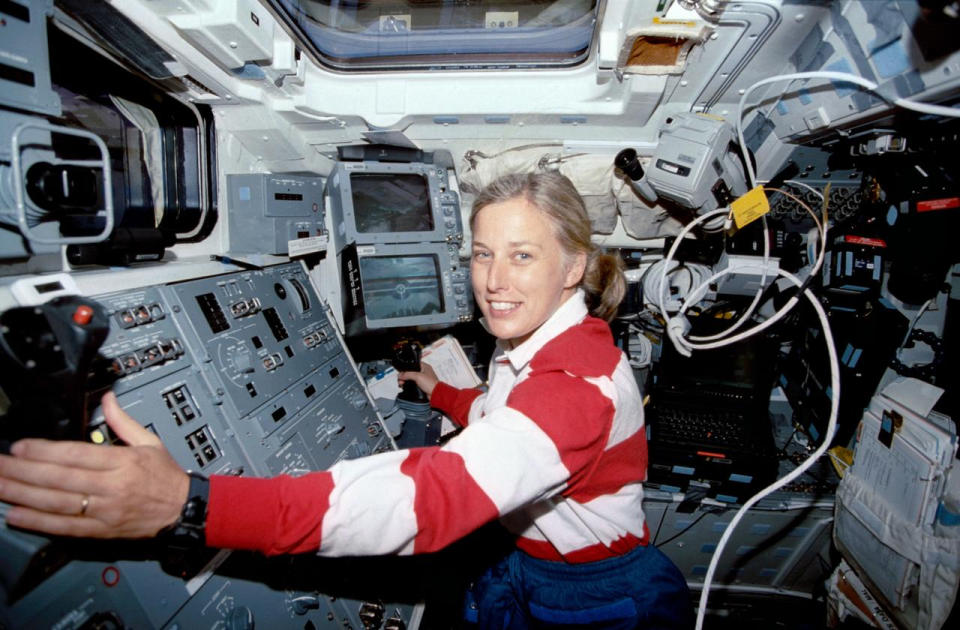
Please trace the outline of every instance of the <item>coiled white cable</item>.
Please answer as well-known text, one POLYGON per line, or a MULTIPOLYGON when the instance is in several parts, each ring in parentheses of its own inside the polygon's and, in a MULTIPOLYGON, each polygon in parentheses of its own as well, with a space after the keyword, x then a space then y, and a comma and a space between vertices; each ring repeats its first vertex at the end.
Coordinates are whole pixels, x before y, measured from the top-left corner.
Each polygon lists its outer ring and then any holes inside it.
POLYGON ((673 293, 673 297, 684 302, 690 299, 690 295, 694 288, 701 285, 711 270, 705 265, 693 263, 680 263, 672 260, 662 259, 651 265, 644 277, 642 289, 645 297, 645 301, 652 300, 669 290, 673 293), (689 279, 684 283, 681 279, 668 279, 670 275, 677 276, 685 276, 689 279), (678 272, 682 270, 688 273, 682 274, 678 272))
MULTIPOLYGON (((767 328, 787 314, 800 299, 796 296, 790 300, 772 316, 763 322, 736 335, 730 336, 734 331, 746 322, 759 300, 759 290, 748 310, 739 320, 719 334, 707 337, 685 337, 676 333, 684 327, 667 326, 667 334, 679 352, 687 356, 695 349, 712 349, 735 343, 767 328)), ((685 317, 686 310, 698 301, 715 281, 737 270, 728 268, 715 273, 707 278, 699 285, 690 291, 687 299, 675 317, 685 317)), ((807 207, 820 233, 820 244, 819 253, 810 272, 810 276, 818 273, 822 265, 825 253, 827 226, 807 207)), ((675 253, 680 239, 697 225, 696 220, 683 229, 664 259, 668 265, 675 253)), ((662 302, 663 293, 659 293, 661 314, 666 321, 670 321, 662 302)), ((785 194, 804 206, 807 205, 788 192, 779 190, 780 194, 785 194)), ((726 210, 721 209, 705 214, 704 219, 726 210)))

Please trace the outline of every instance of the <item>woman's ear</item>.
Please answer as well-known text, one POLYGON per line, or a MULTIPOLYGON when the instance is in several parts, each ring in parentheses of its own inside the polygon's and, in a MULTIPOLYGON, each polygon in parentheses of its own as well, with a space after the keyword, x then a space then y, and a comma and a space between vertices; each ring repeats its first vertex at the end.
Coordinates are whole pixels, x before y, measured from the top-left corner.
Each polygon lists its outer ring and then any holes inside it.
POLYGON ((579 285, 584 276, 587 259, 587 254, 584 252, 577 252, 569 262, 567 268, 564 288, 572 288, 579 285))

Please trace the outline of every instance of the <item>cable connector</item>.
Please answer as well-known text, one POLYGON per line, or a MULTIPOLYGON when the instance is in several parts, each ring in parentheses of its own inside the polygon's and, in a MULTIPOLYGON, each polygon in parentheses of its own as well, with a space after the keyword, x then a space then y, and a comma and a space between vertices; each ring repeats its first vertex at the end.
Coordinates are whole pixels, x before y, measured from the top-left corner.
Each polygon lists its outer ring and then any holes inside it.
POLYGON ((718 285, 718 293, 725 294, 751 296, 765 288, 778 277, 779 263, 779 258, 768 258, 765 262, 762 256, 739 255, 724 253, 715 267, 716 272, 725 272, 718 285))

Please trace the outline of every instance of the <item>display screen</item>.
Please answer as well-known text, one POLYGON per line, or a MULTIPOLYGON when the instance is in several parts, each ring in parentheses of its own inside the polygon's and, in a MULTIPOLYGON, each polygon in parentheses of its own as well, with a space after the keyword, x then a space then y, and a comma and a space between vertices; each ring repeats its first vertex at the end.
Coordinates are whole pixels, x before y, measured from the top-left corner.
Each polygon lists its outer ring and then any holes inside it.
POLYGON ((437 257, 433 255, 364 256, 359 259, 360 270, 363 286, 364 307, 367 318, 372 320, 387 319, 442 313, 443 303, 439 268, 437 257))
POLYGON ((428 183, 423 176, 416 174, 386 174, 352 173, 350 177, 355 224, 358 233, 369 234, 404 232, 425 232, 434 230, 434 220, 431 212, 428 183))
POLYGON ((667 341, 662 350, 660 362, 660 384, 679 392, 695 392, 702 388, 716 389, 753 390, 769 380, 770 359, 768 350, 763 342, 750 339, 725 347, 698 351, 689 358, 680 355, 671 342, 667 341))

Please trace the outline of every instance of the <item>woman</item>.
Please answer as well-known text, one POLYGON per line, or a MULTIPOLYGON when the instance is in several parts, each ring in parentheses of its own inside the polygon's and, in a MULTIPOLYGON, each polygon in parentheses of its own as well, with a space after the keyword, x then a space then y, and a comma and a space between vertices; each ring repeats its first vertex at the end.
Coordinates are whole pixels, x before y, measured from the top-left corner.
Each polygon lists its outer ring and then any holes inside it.
POLYGON ((145 537, 185 525, 204 532, 209 546, 257 550, 269 554, 318 551, 322 556, 435 552, 497 517, 517 537, 516 550, 488 571, 473 587, 471 608, 483 628, 553 627, 672 628, 690 625, 690 603, 685 583, 676 568, 651 544, 642 509, 642 481, 646 474, 646 445, 641 400, 630 368, 604 321, 613 317, 625 289, 617 258, 599 253, 590 241, 590 224, 582 201, 569 179, 555 173, 506 176, 492 183, 476 199, 470 221, 473 234, 471 273, 475 298, 499 347, 491 361, 489 391, 459 390, 437 381, 431 370, 401 374, 401 380, 414 380, 431 398, 431 404, 467 428, 442 447, 392 452, 338 463, 329 470, 294 478, 259 479, 215 476, 208 482, 184 474, 156 438, 123 412, 110 394, 102 404, 108 423, 131 448, 25 440, 14 445, 11 457, 0 458, 0 499, 23 506, 8 511, 8 523, 59 535, 145 537), (209 491, 205 521, 201 512, 209 491))

